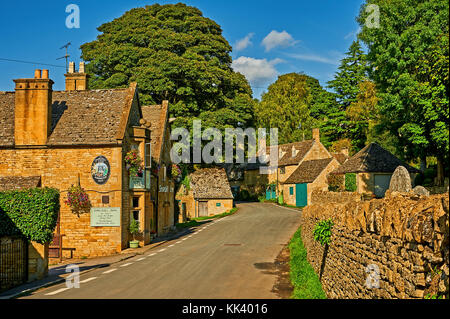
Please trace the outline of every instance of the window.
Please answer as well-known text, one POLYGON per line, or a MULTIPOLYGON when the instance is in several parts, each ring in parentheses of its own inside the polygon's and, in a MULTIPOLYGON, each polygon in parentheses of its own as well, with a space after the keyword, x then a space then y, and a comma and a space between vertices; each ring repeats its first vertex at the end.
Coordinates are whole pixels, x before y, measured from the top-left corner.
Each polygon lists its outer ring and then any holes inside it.
POLYGON ((285 167, 281 167, 280 170, 280 174, 285 174, 285 167))
POLYGON ((132 218, 137 221, 139 221, 140 209, 139 200, 140 202, 140 198, 139 196, 135 196, 133 197, 132 198, 132 209, 133 207, 132 214, 132 218))
POLYGON ((289 194, 292 195, 294 194, 294 189, 295 188, 291 187, 289 189, 289 194))
POLYGON ((151 143, 146 143, 145 146, 145 167, 146 169, 150 169, 151 167, 151 143))

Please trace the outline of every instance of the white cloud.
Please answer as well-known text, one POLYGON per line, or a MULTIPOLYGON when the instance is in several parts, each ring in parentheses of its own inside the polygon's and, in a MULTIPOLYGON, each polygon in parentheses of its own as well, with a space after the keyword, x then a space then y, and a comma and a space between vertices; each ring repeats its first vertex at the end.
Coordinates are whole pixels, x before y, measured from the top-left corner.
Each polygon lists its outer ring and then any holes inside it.
POLYGON ((267 59, 256 59, 254 58, 242 56, 232 62, 232 68, 237 72, 242 73, 253 86, 264 85, 278 75, 278 71, 276 70, 275 65, 284 61, 280 59, 276 59, 268 61, 267 59))
POLYGON ((339 57, 333 58, 329 58, 314 54, 286 54, 290 57, 300 60, 316 62, 334 65, 339 65, 340 61, 339 57))
POLYGON ((358 34, 361 32, 361 27, 358 27, 358 29, 354 31, 349 32, 348 34, 344 36, 344 39, 347 40, 351 38, 354 39, 356 39, 358 34))
POLYGON ((251 42, 251 39, 254 35, 254 33, 249 33, 242 39, 238 41, 237 42, 235 46, 236 51, 240 51, 245 49, 254 43, 251 42))
POLYGON ((266 53, 276 47, 286 47, 291 46, 298 42, 294 40, 294 39, 289 33, 285 31, 279 32, 275 30, 273 30, 263 39, 262 44, 265 48, 266 53))

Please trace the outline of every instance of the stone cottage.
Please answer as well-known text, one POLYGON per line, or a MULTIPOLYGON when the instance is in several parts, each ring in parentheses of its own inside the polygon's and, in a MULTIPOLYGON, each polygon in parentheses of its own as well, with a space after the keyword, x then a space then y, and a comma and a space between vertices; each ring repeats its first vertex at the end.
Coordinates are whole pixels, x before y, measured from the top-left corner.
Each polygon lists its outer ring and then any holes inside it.
MULTIPOLYGON (((155 218, 166 219, 154 215, 156 199, 151 193, 152 178, 151 149, 151 125, 155 129, 159 124, 144 120, 137 85, 132 83, 128 88, 103 90, 88 90, 88 76, 82 63, 77 73, 72 62, 66 77, 66 91, 53 91, 52 87, 54 83, 49 77, 48 70, 36 70, 34 78, 16 79, 14 92, 0 92, 0 177, 27 177, 40 176, 40 186, 58 188, 61 193, 61 209, 53 246, 62 246, 64 256, 87 257, 110 255, 127 248, 131 237, 128 229, 131 219, 139 220, 141 233, 139 239, 142 245, 150 243, 150 235, 155 218), (79 185, 88 193, 91 209, 76 215, 71 207, 66 204, 67 191, 71 185, 79 185), (131 150, 136 150, 143 163, 142 171, 136 176, 130 176, 125 157, 131 150)), ((56 248, 53 257, 58 257, 56 248)))
POLYGON ((178 191, 176 197, 180 206, 180 222, 184 222, 189 218, 217 215, 225 212, 233 208, 233 197, 226 173, 223 168, 203 168, 194 172, 189 175, 189 188, 182 184, 178 191))
POLYGON ((383 197, 387 189, 389 189, 390 180, 393 173, 398 166, 404 166, 410 174, 412 180, 414 180, 415 175, 421 171, 405 163, 376 143, 371 143, 362 149, 338 168, 330 173, 332 174, 343 175, 350 173, 356 173, 356 185, 358 193, 364 193, 373 194, 377 197, 383 197))
POLYGON ((281 183, 281 187, 283 194, 283 201, 287 204, 299 207, 304 207, 311 203, 311 197, 312 191, 317 189, 327 191, 328 189, 328 184, 327 177, 329 173, 340 166, 339 162, 333 157, 332 158, 318 159, 303 161, 289 177, 285 181, 281 183))
POLYGON ((320 140, 320 130, 316 128, 312 132, 312 139, 308 140, 275 146, 271 146, 267 148, 268 155, 269 153, 274 151, 278 153, 278 168, 273 170, 268 175, 268 181, 269 187, 266 193, 266 199, 274 198, 280 195, 282 189, 281 184, 284 183, 299 166, 302 162, 311 160, 328 159, 333 157, 320 140))

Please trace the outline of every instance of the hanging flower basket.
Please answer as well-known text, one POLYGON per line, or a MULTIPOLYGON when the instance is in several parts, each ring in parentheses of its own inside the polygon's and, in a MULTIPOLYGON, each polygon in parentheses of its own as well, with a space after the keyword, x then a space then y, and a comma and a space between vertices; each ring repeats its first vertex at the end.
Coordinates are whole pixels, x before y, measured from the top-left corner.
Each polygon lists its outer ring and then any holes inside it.
POLYGON ((179 166, 175 164, 172 164, 172 168, 171 173, 174 179, 178 181, 181 180, 182 172, 179 166))
POLYGON ((132 150, 126 154, 125 157, 125 161, 126 167, 130 174, 130 176, 141 176, 143 172, 143 162, 138 153, 138 150, 132 150))
POLYGON ((78 185, 76 186, 73 185, 68 189, 67 194, 67 199, 65 200, 65 204, 69 206, 71 208, 72 212, 77 214, 78 215, 81 213, 86 213, 90 211, 91 205, 88 194, 85 191, 82 187, 78 185))

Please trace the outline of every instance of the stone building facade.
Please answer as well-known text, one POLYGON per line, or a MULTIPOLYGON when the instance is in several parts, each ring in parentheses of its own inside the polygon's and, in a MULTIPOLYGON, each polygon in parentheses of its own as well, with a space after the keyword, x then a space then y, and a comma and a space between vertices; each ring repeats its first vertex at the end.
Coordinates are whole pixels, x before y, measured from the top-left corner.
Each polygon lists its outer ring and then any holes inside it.
POLYGON ((232 209, 234 204, 233 197, 226 173, 224 168, 204 168, 196 171, 189 175, 190 183, 187 189, 185 185, 181 185, 179 190, 177 191, 176 198, 178 202, 180 211, 179 221, 184 222, 190 218, 205 217, 220 214, 228 211, 232 209))
MULTIPOLYGON (((155 196, 151 194, 151 187, 156 188, 155 179, 151 177, 150 147, 151 139, 151 125, 157 126, 160 124, 144 122, 137 85, 132 83, 127 89, 95 90, 87 90, 87 76, 81 64, 78 73, 71 68, 66 76, 66 91, 52 91, 53 80, 49 79, 47 70, 36 70, 34 79, 15 79, 15 92, 0 92, 0 176, 7 177, 16 176, 41 176, 41 187, 51 187, 59 189, 61 193, 61 206, 58 226, 56 233, 62 235, 62 247, 72 249, 73 257, 90 257, 110 255, 127 248, 131 237, 128 228, 132 218, 139 220, 141 229, 140 245, 149 244, 153 221, 160 216, 154 216, 155 196), (65 202, 70 185, 80 185, 88 195, 92 209, 82 214, 75 214, 65 202), (144 161, 145 170, 139 180, 131 178, 124 160, 126 154, 133 149, 137 149, 140 156, 144 161)), ((70 251, 63 251, 65 258, 70 256, 70 251)))

